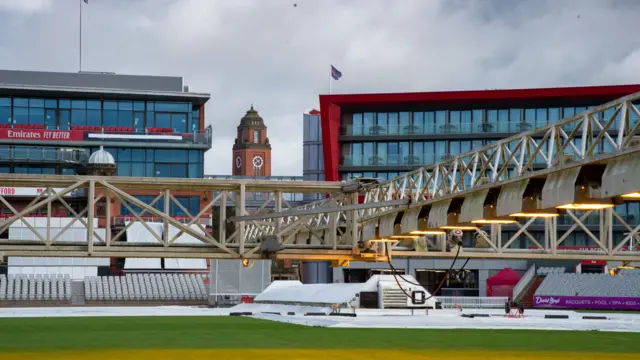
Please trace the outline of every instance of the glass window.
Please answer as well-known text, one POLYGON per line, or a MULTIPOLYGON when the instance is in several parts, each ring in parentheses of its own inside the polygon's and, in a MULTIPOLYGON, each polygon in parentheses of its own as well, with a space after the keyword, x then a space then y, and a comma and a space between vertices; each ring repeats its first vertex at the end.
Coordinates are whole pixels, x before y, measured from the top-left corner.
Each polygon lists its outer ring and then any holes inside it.
POLYGON ((131 175, 131 176, 138 177, 144 177, 145 175, 145 164, 142 162, 135 162, 131 163, 132 168, 131 175))
POLYGON ((28 99, 24 98, 14 98, 13 102, 13 106, 16 107, 27 107, 29 106, 29 102, 28 99))
POLYGON ((201 162, 201 158, 202 152, 198 150, 190 150, 189 153, 189 162, 192 163, 201 162))
POLYGON ((388 125, 388 114, 386 113, 377 113, 376 118, 376 124, 386 129, 388 125))
POLYGON ((363 133, 363 115, 361 114, 355 113, 357 114, 353 114, 352 128, 350 134, 357 135, 362 135, 363 133))
POLYGON ((131 161, 132 159, 132 149, 128 148, 119 148, 118 151, 118 160, 119 162, 126 161, 131 161))
POLYGON ((449 114, 449 122, 452 126, 453 124, 454 129, 460 129, 460 120, 461 116, 460 111, 450 111, 449 114))
POLYGON ((551 108, 549 109, 548 110, 548 117, 549 123, 554 123, 560 120, 560 110, 562 109, 556 108, 551 108))
POLYGON ((23 107, 14 107, 14 114, 13 116, 15 124, 28 124, 28 110, 30 109, 23 107))
POLYGON ((143 149, 130 149, 131 155, 130 154, 131 161, 138 162, 144 162, 145 160, 145 150, 143 149))
POLYGON ((202 176, 202 166, 201 164, 197 164, 191 163, 193 164, 189 164, 189 178, 201 178, 202 176))
POLYGON ((509 117, 509 110, 503 109, 505 110, 499 110, 498 113, 498 126, 497 131, 500 132, 509 132, 509 124, 510 126, 509 117))
POLYGON ((136 132, 144 132, 144 113, 142 112, 134 112, 134 120, 133 127, 136 132))
POLYGON ((155 111, 178 112, 189 112, 191 109, 191 104, 189 103, 183 103, 161 102, 156 102, 155 105, 155 111))
POLYGON ((66 109, 70 109, 71 107, 71 100, 67 99, 59 99, 58 103, 58 107, 61 108, 66 109))
POLYGON ((69 130, 70 126, 71 118, 70 110, 60 110, 59 113, 58 129, 61 130, 69 130))
POLYGON ((73 109, 71 112, 71 124, 74 126, 82 126, 86 125, 86 110, 82 109, 82 110, 77 109, 73 109))
POLYGON ((87 110, 87 125, 92 126, 101 126, 101 111, 99 110, 87 110))
POLYGON ((535 127, 538 128, 542 127, 546 125, 548 121, 547 114, 547 109, 545 108, 540 108, 536 110, 536 123, 535 127))
POLYGON ((48 108, 57 108, 57 100, 55 99, 45 99, 45 107, 48 108))
POLYGON ((372 127, 374 123, 374 113, 366 113, 364 114, 363 115, 363 134, 365 135, 369 135, 371 131, 372 127))
POLYGON ((171 177, 171 165, 167 164, 155 164, 155 177, 171 177))
POLYGON ((118 112, 114 110, 104 110, 103 113, 103 125, 106 126, 117 126, 118 124, 118 112))
POLYGON ((0 106, 11 106, 11 98, 6 98, 0 97, 0 106))
POLYGON ((397 113, 389 113, 388 116, 388 120, 387 118, 388 125, 386 131, 389 134, 398 134, 399 128, 399 114, 397 113))
POLYGON ((71 108, 74 109, 86 109, 86 101, 84 100, 72 100, 71 103, 71 108))
POLYGON ((119 110, 118 113, 118 125, 116 126, 123 127, 132 127, 133 123, 133 113, 132 111, 124 110, 119 110))
POLYGON ((430 134, 437 133, 435 123, 435 113, 433 112, 429 112, 425 113, 425 126, 422 133, 425 134, 430 134))
POLYGON ((7 106, 0 106, 0 124, 4 124, 12 122, 11 121, 11 108, 7 106))
POLYGON ((410 117, 410 113, 406 112, 400 112, 399 115, 399 126, 398 133, 401 133, 406 134, 409 128, 410 117))
POLYGON ((185 164, 171 164, 171 177, 186 178, 188 177, 187 170, 187 165, 185 164))
POLYGON ((165 113, 156 113, 155 123, 155 127, 158 128, 171 128, 171 114, 165 113))
POLYGON ((101 101, 99 100, 87 100, 86 106, 88 108, 86 109, 101 110, 101 101))
POLYGON ((253 133, 253 142, 255 143, 259 143, 260 141, 260 132, 254 130, 253 133))
POLYGON ((117 165, 117 172, 118 176, 131 176, 132 173, 131 168, 131 163, 129 162, 118 162, 117 165))
POLYGON ((469 133, 473 132, 472 121, 472 112, 470 111, 462 111, 461 114, 461 131, 464 132, 469 133))
POLYGON ((103 104, 103 109, 106 110, 118 110, 118 102, 116 101, 104 101, 103 104))
POLYGON ((496 130, 498 125, 498 111, 496 110, 487 110, 487 118, 486 125, 481 127, 482 131, 484 131, 491 132, 496 130))
POLYGON ((35 99, 31 98, 33 99, 29 99, 29 106, 32 107, 44 107, 44 99, 35 99))
POLYGON ((155 107, 153 101, 147 101, 146 103, 146 107, 147 111, 153 111, 155 107))
POLYGON ((438 133, 445 133, 449 132, 448 127, 444 126, 446 125, 446 112, 444 111, 438 111, 436 112, 435 113, 435 132, 438 133))
POLYGON ((422 133, 424 128, 424 113, 422 112, 414 112, 413 115, 412 123, 413 125, 411 133, 422 133))
POLYGON ((30 108, 29 111, 29 124, 44 125, 44 115, 45 111, 44 108, 30 108))
POLYGON ((118 101, 118 110, 129 111, 133 110, 133 102, 131 101, 118 101))
POLYGON ((135 101, 133 104, 133 110, 142 111, 146 110, 145 109, 145 103, 141 101, 135 101))

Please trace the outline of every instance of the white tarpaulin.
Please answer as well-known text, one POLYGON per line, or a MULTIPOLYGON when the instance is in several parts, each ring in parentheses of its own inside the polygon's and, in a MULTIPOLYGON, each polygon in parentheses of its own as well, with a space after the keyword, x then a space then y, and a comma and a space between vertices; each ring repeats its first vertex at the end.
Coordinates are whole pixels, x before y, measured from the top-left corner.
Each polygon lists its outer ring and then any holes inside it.
POLYGON ((365 284, 361 283, 350 284, 348 283, 326 284, 303 284, 298 281, 283 281, 275 281, 253 300, 257 302, 300 303, 319 304, 340 304, 350 302, 354 299, 359 292, 361 292, 365 284))

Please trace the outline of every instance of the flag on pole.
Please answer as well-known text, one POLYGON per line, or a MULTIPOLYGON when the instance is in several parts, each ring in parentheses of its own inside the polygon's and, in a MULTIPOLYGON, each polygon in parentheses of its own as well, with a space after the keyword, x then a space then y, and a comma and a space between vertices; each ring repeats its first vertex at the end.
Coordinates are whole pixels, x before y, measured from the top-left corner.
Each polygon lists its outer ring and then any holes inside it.
POLYGON ((331 66, 331 76, 334 80, 338 80, 342 77, 342 73, 338 70, 332 65, 331 66))

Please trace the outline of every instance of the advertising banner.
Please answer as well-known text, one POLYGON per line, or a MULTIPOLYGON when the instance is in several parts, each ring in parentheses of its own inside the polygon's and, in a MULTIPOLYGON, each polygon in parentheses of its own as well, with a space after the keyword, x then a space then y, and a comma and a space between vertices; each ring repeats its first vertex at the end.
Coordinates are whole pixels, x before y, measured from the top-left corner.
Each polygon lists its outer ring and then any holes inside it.
POLYGON ((595 309, 628 310, 640 310, 640 297, 586 297, 578 296, 534 296, 533 302, 535 307, 556 308, 579 309, 595 309))
POLYGON ((53 130, 35 129, 8 129, 4 128, 0 130, 0 139, 22 140, 45 141, 84 141, 84 133, 81 131, 53 130))

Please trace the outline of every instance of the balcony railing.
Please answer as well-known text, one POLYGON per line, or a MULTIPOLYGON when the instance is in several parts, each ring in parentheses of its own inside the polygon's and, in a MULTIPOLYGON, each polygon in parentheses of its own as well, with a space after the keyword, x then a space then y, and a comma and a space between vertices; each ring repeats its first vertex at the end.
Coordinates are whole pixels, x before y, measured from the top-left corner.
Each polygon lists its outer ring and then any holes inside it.
POLYGON ((209 125, 204 131, 183 133, 170 128, 140 128, 113 126, 86 126, 74 125, 67 129, 47 129, 44 125, 36 124, 0 124, 0 140, 12 140, 16 142, 20 140, 32 140, 39 139, 45 141, 129 141, 129 140, 146 142, 171 141, 176 141, 184 143, 189 143, 211 145, 212 139, 212 129, 209 125))
POLYGON ((0 148, 0 162, 14 162, 18 163, 22 162, 35 163, 59 163, 82 164, 87 164, 90 154, 88 150, 86 149, 60 150, 48 148, 0 148))
MULTIPOLYGON (((453 154, 432 154, 412 155, 406 155, 390 154, 382 156, 380 155, 367 156, 363 155, 346 155, 342 156, 340 165, 347 167, 380 167, 407 166, 418 167, 446 160, 454 156, 453 154)), ((533 165, 538 164, 542 165, 546 163, 545 158, 539 155, 534 160, 533 165)), ((525 162, 528 162, 528 158, 525 156, 525 162)))
MULTIPOLYGON (((433 124, 428 125, 416 124, 394 125, 346 125, 341 127, 341 135, 350 136, 361 136, 426 135, 451 134, 492 133, 518 133, 530 130, 546 124, 537 123, 534 121, 521 121, 523 122, 473 123, 441 124, 437 125, 433 124)), ((571 131, 576 124, 573 123, 563 126, 564 131, 571 131)), ((610 129, 616 129, 615 124, 610 129)))

